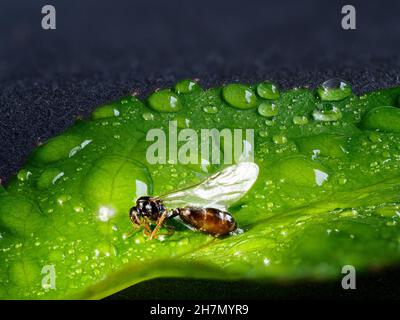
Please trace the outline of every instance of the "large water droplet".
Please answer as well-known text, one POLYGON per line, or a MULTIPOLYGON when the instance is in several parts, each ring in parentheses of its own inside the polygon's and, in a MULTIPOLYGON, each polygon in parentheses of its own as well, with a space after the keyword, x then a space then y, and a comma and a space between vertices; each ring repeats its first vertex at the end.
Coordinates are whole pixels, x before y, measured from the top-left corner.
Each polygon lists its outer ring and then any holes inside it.
POLYGON ((281 180, 290 185, 301 186, 306 186, 310 187, 323 185, 328 178, 328 174, 326 170, 321 166, 314 163, 300 156, 295 156, 289 158, 283 159, 276 164, 272 169, 273 173, 281 180))
POLYGON ((278 108, 274 102, 270 101, 265 101, 260 104, 258 108, 258 113, 262 116, 271 118, 272 117, 276 116, 278 113, 278 108))
POLYGON ((318 150, 318 155, 331 157, 336 158, 341 158, 345 157, 346 153, 347 144, 345 136, 338 136, 330 134, 320 134, 313 136, 298 138, 296 139, 296 143, 302 153, 312 157, 316 154, 316 150, 318 150))
POLYGON ((361 124, 362 128, 367 129, 378 129, 383 131, 400 133, 400 109, 395 107, 389 106, 382 106, 374 108, 367 113, 363 118, 361 124))
POLYGON ((245 85, 239 84, 229 84, 223 88, 222 93, 224 100, 230 105, 237 108, 242 109, 248 109, 256 107, 257 103, 257 98, 253 90, 249 87, 245 85))
POLYGON ((197 82, 194 81, 189 79, 185 79, 177 83, 176 84, 174 88, 175 92, 179 93, 180 94, 184 94, 194 92, 200 90, 200 87, 197 82))
POLYGON ((178 112, 181 107, 181 102, 179 96, 176 94, 167 89, 165 89, 157 92, 155 92, 149 96, 148 101, 149 106, 154 110, 161 112, 178 112))
POLYGON ((257 94, 261 97, 265 99, 274 100, 278 99, 280 95, 280 92, 278 88, 274 83, 270 82, 264 82, 257 85, 257 94))
POLYGON ((33 154, 33 159, 40 162, 49 163, 53 162, 69 157, 71 150, 74 150, 74 148, 81 147, 82 138, 74 135, 67 135, 65 134, 51 139, 45 144, 36 149, 33 154))
POLYGON ((98 212, 99 216, 104 216, 105 208, 111 210, 115 210, 115 214, 122 211, 126 214, 131 206, 133 206, 136 199, 141 196, 147 195, 152 193, 152 182, 150 174, 145 166, 137 161, 128 158, 117 156, 106 156, 97 161, 93 166, 84 180, 82 186, 82 192, 87 202, 98 212))
POLYGON ((320 86, 317 89, 318 94, 323 101, 337 101, 342 100, 346 98, 351 95, 352 91, 350 86, 343 80, 336 78, 332 79, 330 79, 326 81, 320 86))
POLYGON ((35 232, 41 230, 46 221, 45 217, 39 213, 37 207, 30 201, 22 197, 18 196, 2 195, 0 198, 0 225, 7 226, 7 230, 9 230, 14 233, 19 233, 25 236, 35 232))

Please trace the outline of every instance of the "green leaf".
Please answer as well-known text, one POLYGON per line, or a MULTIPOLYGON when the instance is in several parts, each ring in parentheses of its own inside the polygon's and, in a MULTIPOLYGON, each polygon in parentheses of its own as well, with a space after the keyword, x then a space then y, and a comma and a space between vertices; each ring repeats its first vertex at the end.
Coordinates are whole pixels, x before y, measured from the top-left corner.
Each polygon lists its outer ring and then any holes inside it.
POLYGON ((221 88, 188 90, 162 91, 163 106, 153 99, 144 103, 131 96, 95 109, 90 120, 79 120, 63 134, 38 147, 31 155, 24 167, 0 192, 0 299, 90 299, 101 298, 141 281, 158 277, 181 277, 223 279, 287 280, 302 279, 327 279, 341 276, 342 266, 351 264, 359 271, 400 263, 400 202, 400 136, 397 123, 400 88, 381 90, 361 96, 349 95, 338 101, 320 101, 316 92, 306 89, 283 90, 274 102, 278 111, 271 120, 263 117, 255 107, 264 101, 254 94, 255 86, 232 85, 221 88), (173 235, 148 240, 141 231, 134 232, 128 213, 138 197, 145 194, 160 195, 198 183, 224 166, 206 164, 150 164, 145 154, 154 141, 146 141, 147 131, 157 128, 164 130, 168 139, 169 121, 177 121, 179 131, 184 127, 194 129, 200 138, 201 129, 254 129, 255 161, 261 169, 254 187, 230 210, 243 232, 218 239, 192 230, 173 220, 176 231, 173 235), (332 110, 342 116, 321 120, 312 114, 332 110), (180 108, 170 108, 172 94, 180 108), (251 107, 236 106, 236 100, 251 107))

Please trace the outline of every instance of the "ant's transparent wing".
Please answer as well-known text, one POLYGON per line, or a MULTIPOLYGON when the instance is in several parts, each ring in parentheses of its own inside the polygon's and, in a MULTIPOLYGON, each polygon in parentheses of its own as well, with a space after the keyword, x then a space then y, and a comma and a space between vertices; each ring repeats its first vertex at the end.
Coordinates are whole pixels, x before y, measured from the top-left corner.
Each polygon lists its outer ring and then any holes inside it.
POLYGON ((257 164, 250 162, 243 162, 228 167, 216 173, 200 183, 191 187, 159 197, 169 208, 173 208, 189 206, 198 207, 210 207, 222 210, 227 210, 227 208, 241 198, 251 187, 255 182, 258 176, 259 170, 257 164))

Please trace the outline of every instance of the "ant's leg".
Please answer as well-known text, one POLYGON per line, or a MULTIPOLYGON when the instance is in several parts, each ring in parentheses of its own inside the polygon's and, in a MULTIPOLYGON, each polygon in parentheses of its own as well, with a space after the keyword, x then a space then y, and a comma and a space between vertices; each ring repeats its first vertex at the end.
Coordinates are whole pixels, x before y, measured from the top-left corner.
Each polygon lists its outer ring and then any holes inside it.
POLYGON ((153 232, 150 226, 150 223, 148 219, 146 218, 145 218, 143 226, 144 226, 144 232, 145 236, 150 237, 151 237, 152 232, 153 232))
POLYGON ((127 234, 126 238, 130 238, 131 237, 141 230, 143 230, 144 235, 148 237, 151 235, 152 231, 149 220, 145 218, 144 218, 140 220, 140 224, 132 224, 132 228, 134 229, 127 234))
POLYGON ((152 232, 150 238, 150 240, 154 239, 156 237, 157 233, 159 230, 162 224, 166 218, 167 217, 167 213, 165 211, 157 221, 156 226, 152 232))
POLYGON ((143 229, 144 225, 144 221, 142 220, 138 220, 138 223, 140 224, 134 223, 132 221, 132 226, 133 230, 128 233, 126 237, 129 238, 131 237, 141 229, 143 229))

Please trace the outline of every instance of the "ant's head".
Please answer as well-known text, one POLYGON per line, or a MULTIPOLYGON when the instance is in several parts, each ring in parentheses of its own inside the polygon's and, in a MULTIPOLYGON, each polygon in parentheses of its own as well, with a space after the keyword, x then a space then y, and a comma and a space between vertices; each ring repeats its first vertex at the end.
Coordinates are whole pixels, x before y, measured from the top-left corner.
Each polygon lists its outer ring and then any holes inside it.
POLYGON ((140 224, 140 218, 147 217, 153 220, 155 220, 163 213, 165 209, 160 200, 156 198, 151 197, 147 196, 139 197, 136 202, 136 206, 131 208, 130 213, 130 217, 133 223, 140 224))

